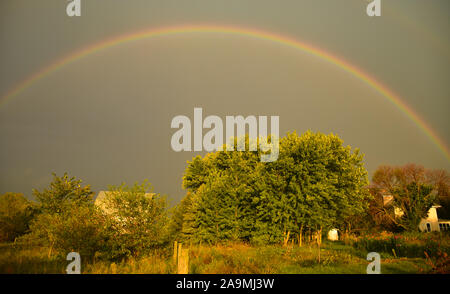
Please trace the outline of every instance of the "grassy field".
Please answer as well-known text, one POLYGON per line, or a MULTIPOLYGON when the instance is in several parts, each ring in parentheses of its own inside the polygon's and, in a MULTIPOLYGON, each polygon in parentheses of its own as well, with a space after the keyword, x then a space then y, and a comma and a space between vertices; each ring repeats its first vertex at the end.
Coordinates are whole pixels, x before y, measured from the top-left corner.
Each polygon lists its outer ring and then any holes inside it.
MULTIPOLYGON (((320 250, 320 262, 319 258, 319 249, 316 245, 292 246, 288 247, 276 246, 253 247, 245 244, 235 244, 227 246, 191 246, 190 251, 189 273, 196 274, 344 274, 364 274, 369 263, 366 259, 367 252, 351 245, 347 245, 342 242, 324 242, 320 250)), ((23 273, 65 273, 65 269, 68 263, 63 256, 53 255, 49 257, 49 248, 32 248, 11 244, 1 244, 0 249, 0 273, 18 274, 23 273)), ((81 272, 87 274, 126 274, 130 273, 143 274, 167 274, 174 273, 175 269, 170 250, 155 251, 152 255, 137 259, 130 259, 117 263, 95 260, 88 262, 82 260, 81 272)), ((432 271, 433 261, 425 256, 421 257, 400 257, 393 253, 380 252, 381 256, 381 273, 390 274, 417 273, 428 273, 432 271)))

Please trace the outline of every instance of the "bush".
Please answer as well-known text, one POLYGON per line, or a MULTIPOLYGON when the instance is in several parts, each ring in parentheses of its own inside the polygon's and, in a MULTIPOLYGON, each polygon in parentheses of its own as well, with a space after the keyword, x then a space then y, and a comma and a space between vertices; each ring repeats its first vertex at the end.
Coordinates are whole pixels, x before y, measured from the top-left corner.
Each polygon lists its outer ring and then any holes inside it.
POLYGON ((0 196, 0 242, 12 242, 18 237, 24 234, 28 231, 30 223, 34 213, 34 210, 31 202, 26 199, 22 194, 12 193, 6 193, 0 196))
POLYGON ((105 198, 100 200, 99 203, 107 217, 107 230, 109 235, 107 247, 109 251, 105 254, 111 259, 118 259, 126 257, 135 257, 144 255, 153 249, 161 247, 168 243, 167 228, 167 222, 166 199, 155 193, 151 193, 152 188, 149 183, 145 182, 139 186, 139 184, 129 187, 124 184, 118 187, 111 187, 105 198))
POLYGON ((64 256, 70 252, 78 252, 84 258, 92 259, 97 252, 107 251, 108 232, 106 230, 106 218, 93 204, 80 206, 76 205, 66 206, 64 210, 58 214, 47 214, 45 213, 38 215, 31 225, 31 233, 22 239, 37 245, 49 246, 50 250, 49 255, 53 252, 64 256))

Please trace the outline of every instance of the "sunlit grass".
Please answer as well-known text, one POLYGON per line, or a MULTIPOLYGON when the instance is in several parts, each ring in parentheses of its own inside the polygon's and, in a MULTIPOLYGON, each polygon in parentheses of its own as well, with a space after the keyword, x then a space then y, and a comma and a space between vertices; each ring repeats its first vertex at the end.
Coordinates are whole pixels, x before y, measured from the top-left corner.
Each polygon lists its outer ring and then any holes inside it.
POLYGON ((49 256, 49 249, 44 247, 33 248, 11 244, 0 244, 0 273, 13 274, 27 274, 50 273, 65 273, 65 267, 68 263, 59 257, 55 256, 49 256))
MULTIPOLYGON (((246 244, 218 245, 213 246, 195 245, 190 247, 190 267, 189 272, 193 274, 365 274, 368 262, 365 258, 366 252, 357 251, 354 247, 338 242, 324 242, 320 252, 320 263, 319 259, 319 249, 316 245, 292 246, 285 247, 277 246, 254 247, 246 244)), ((31 248, 9 244, 2 244, 0 248, 0 273, 65 273, 65 269, 68 263, 63 256, 53 255, 49 256, 49 249, 41 247, 31 248)), ((151 255, 141 258, 133 258, 117 262, 111 262, 102 260, 82 261, 82 273, 89 274, 168 274, 175 273, 176 267, 168 250, 154 251, 151 255)), ((387 254, 381 254, 381 273, 424 273, 430 270, 425 258, 396 258, 387 254)))

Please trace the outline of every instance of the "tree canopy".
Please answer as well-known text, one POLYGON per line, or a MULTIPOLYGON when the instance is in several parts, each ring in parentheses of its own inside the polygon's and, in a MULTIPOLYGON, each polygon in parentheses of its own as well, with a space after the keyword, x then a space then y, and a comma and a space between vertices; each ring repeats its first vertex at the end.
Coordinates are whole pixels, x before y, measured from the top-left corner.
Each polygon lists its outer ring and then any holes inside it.
POLYGON ((67 173, 60 177, 53 173, 53 181, 50 183, 49 188, 45 189, 41 192, 35 189, 33 190, 33 194, 39 202, 41 211, 48 213, 58 213, 63 211, 65 205, 76 204, 74 205, 92 204, 94 194, 89 185, 82 186, 82 181, 78 180, 74 177, 69 177, 67 173))
POLYGON ((204 157, 196 156, 188 165, 183 178, 183 185, 188 191, 185 202, 183 214, 182 237, 196 241, 213 242, 229 240, 237 240, 261 243, 276 243, 295 233, 300 235, 304 230, 319 231, 323 228, 342 227, 354 217, 366 211, 368 195, 366 188, 368 184, 367 173, 363 165, 363 158, 358 149, 351 150, 350 146, 343 146, 343 142, 338 136, 331 134, 327 135, 308 131, 300 136, 293 132, 280 140, 280 152, 278 160, 274 162, 260 162, 259 157, 260 149, 256 152, 246 151, 235 152, 223 151, 208 154, 204 157))

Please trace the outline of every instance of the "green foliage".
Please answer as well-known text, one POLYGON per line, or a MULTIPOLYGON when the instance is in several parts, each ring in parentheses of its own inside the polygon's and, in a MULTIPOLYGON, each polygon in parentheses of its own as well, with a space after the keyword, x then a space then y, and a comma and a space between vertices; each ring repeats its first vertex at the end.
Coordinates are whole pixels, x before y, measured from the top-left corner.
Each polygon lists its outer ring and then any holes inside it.
POLYGON ((105 199, 102 206, 108 217, 107 231, 110 234, 108 244, 109 251, 107 255, 110 258, 118 258, 143 255, 149 252, 149 250, 160 247, 167 243, 168 239, 167 232, 167 220, 166 199, 155 193, 151 193, 152 189, 150 183, 144 182, 130 187, 124 184, 120 186, 112 186, 105 199))
POLYGON ((191 228, 194 221, 195 214, 191 212, 194 211, 193 204, 192 194, 188 193, 181 201, 179 204, 174 207, 171 211, 171 215, 169 220, 168 233, 170 241, 179 240, 185 240, 190 238, 191 233, 189 228, 191 228))
POLYGON ((113 186, 105 198, 100 201, 96 201, 96 206, 92 200, 92 193, 89 186, 82 187, 81 182, 65 174, 61 178, 54 175, 54 179, 49 188, 42 192, 34 191, 39 203, 40 212, 31 223, 30 233, 20 240, 37 246, 44 246, 49 248, 49 257, 53 252, 63 255, 73 251, 78 252, 85 258, 91 259, 95 257, 110 259, 116 259, 147 254, 149 250, 166 244, 168 240, 167 231, 167 223, 166 200, 158 194, 151 193, 151 185, 147 182, 130 187, 124 184, 117 187, 113 186))
POLYGON ((54 252, 63 256, 70 252, 78 252, 84 258, 92 259, 97 252, 101 252, 108 248, 105 247, 109 236, 105 229, 106 225, 106 217, 92 204, 77 205, 73 203, 71 204, 66 204, 64 209, 59 213, 49 214, 51 213, 42 213, 38 215, 31 225, 31 234, 30 234, 21 239, 30 244, 45 246, 49 247, 49 256, 54 252))
POLYGON ((50 187, 41 192, 35 189, 33 193, 36 198, 39 202, 41 211, 45 213, 59 213, 63 211, 66 204, 82 205, 87 202, 92 202, 93 194, 89 185, 85 186, 81 186, 81 180, 78 180, 73 177, 70 178, 66 172, 61 178, 52 173, 54 178, 50 185, 50 187))
POLYGON ((92 258, 97 251, 101 251, 104 247, 106 236, 104 229, 106 224, 105 219, 101 212, 95 207, 92 199, 93 193, 89 186, 82 186, 81 181, 69 176, 65 173, 61 178, 53 174, 54 178, 49 187, 42 192, 34 190, 34 194, 38 201, 38 213, 30 224, 30 233, 22 237, 21 240, 31 244, 36 244, 49 247, 49 254, 50 256, 53 252, 64 255, 72 251, 79 252, 82 256, 92 258))
POLYGON ((429 210, 437 199, 437 195, 432 193, 434 188, 431 185, 411 183, 403 189, 399 188, 394 192, 394 205, 400 208, 404 214, 399 218, 399 224, 407 230, 410 231, 417 231, 420 222, 422 218, 426 218, 429 210))
POLYGON ((323 228, 342 227, 367 210, 367 173, 363 166, 362 156, 357 149, 352 152, 350 146, 344 147, 342 141, 335 135, 308 132, 300 136, 293 132, 280 140, 280 153, 277 161, 265 163, 260 161, 260 151, 254 152, 247 151, 235 152, 221 151, 209 154, 202 158, 198 156, 189 163, 183 178, 184 187, 188 190, 187 200, 190 204, 184 207, 183 236, 194 241, 209 242, 219 242, 239 240, 265 244, 270 243, 277 243, 283 240, 288 232, 300 234, 300 230, 319 231, 323 228))
POLYGON ((23 196, 23 194, 15 193, 6 193, 0 196, 0 242, 11 242, 28 231, 29 225, 34 214, 34 208, 32 203, 23 196))

